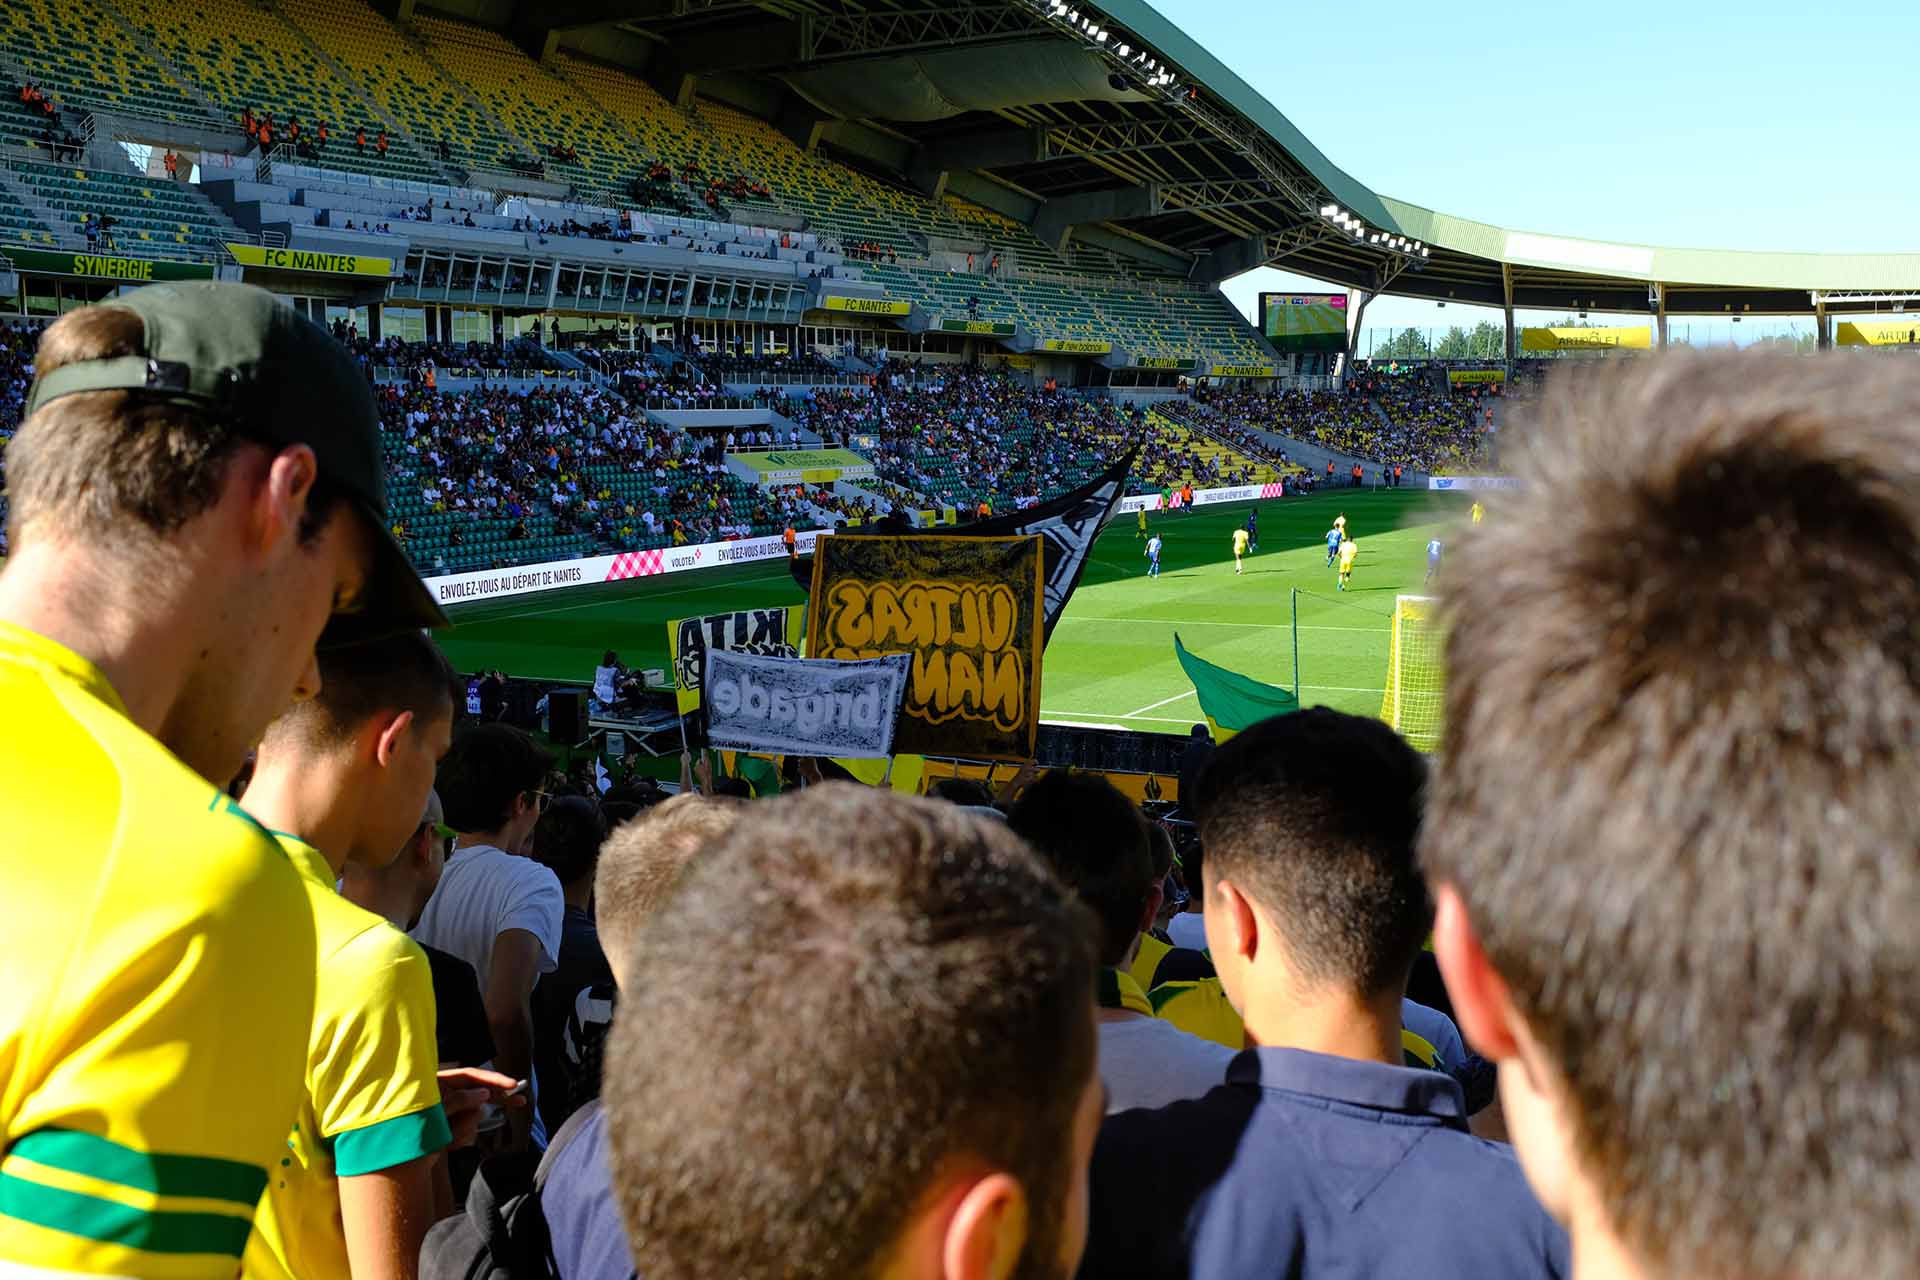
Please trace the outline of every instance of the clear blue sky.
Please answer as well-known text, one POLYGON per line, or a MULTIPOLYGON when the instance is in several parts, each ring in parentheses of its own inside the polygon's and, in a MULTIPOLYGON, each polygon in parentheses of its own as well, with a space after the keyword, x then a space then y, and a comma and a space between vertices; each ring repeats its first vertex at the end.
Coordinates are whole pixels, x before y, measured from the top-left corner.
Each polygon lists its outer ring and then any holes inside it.
MULTIPOLYGON (((1262 94, 1339 166, 1380 194, 1505 227, 1651 244, 1818 252, 1920 250, 1920 105, 1914 54, 1920 47, 1920 0, 1854 0, 1842 4, 1673 0, 1592 6, 1484 0, 1449 5, 1393 0, 1356 4, 1261 0, 1154 0, 1158 7, 1262 94)), ((1369 306, 1367 324, 1436 326, 1485 318, 1478 309, 1384 299, 1369 306)), ((1306 287, 1299 278, 1260 269, 1225 287, 1245 313, 1258 290, 1306 287)))

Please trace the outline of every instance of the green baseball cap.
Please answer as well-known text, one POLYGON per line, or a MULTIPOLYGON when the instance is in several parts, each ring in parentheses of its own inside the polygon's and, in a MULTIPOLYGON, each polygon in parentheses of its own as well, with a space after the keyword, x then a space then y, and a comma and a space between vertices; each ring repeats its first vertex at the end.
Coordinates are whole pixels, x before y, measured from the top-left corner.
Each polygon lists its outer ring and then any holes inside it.
POLYGON ((412 628, 448 626, 448 621, 391 533, 377 411, 371 389, 347 351, 321 328, 259 288, 232 282, 156 283, 101 303, 135 312, 145 325, 142 353, 73 363, 39 375, 30 391, 27 414, 64 396, 103 390, 133 390, 225 417, 250 439, 281 447, 304 443, 313 449, 321 474, 344 491, 372 525, 375 549, 362 604, 353 614, 335 614, 321 640, 327 646, 375 638, 412 628))

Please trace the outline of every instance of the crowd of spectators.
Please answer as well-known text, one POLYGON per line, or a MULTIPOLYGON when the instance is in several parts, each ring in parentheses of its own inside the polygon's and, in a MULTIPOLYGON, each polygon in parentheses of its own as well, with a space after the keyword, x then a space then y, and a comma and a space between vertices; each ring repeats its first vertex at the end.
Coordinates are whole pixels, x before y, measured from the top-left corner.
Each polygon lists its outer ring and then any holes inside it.
POLYGON ((1133 473, 1151 487, 1189 483, 1201 487, 1219 487, 1249 484, 1285 466, 1277 453, 1247 431, 1231 432, 1247 441, 1209 440, 1210 436, 1228 437, 1229 431, 1212 429, 1212 424, 1191 420, 1180 412, 1189 406, 1180 401, 1169 401, 1157 406, 1157 413, 1137 417, 1134 437, 1143 445, 1133 473), (1186 429, 1173 431, 1161 417, 1186 429))
POLYGON ((424 511, 415 525, 398 527, 399 536, 418 545, 423 569, 445 572, 446 547, 466 545, 484 528, 504 528, 513 542, 539 531, 584 536, 607 549, 630 550, 769 533, 785 510, 726 473, 719 441, 650 424, 623 395, 602 388, 538 388, 522 393, 502 388, 443 393, 417 384, 380 388, 379 401, 395 488, 418 493, 424 511))
POLYGON ((1349 458, 1432 473, 1470 468, 1485 460, 1485 401, 1475 390, 1437 390, 1423 378, 1382 376, 1353 377, 1342 390, 1259 392, 1202 389, 1195 394, 1195 413, 1209 430, 1231 440, 1233 432, 1255 427, 1305 441, 1349 458))
POLYGON ((814 351, 797 353, 762 354, 758 355, 730 352, 712 354, 702 357, 702 368, 710 376, 732 383, 747 383, 767 380, 767 384, 780 383, 789 384, 811 380, 830 381, 846 377, 845 373, 824 357, 814 351))
MULTIPOLYGON (((1912 1016, 1920 811, 1911 801, 1920 680, 1920 376, 1910 363, 1727 353, 1641 360, 1550 391, 1517 479, 1448 551, 1443 750, 1425 759, 1380 720, 1316 708, 1256 721, 1216 746, 1197 725, 1179 773, 1180 840, 1094 771, 1021 768, 1002 783, 943 777, 922 798, 855 784, 830 760, 682 759, 678 788, 606 778, 590 757, 556 777, 556 754, 506 719, 506 680, 492 672, 467 702, 430 632, 449 621, 371 525, 364 462, 392 413, 450 469, 546 477, 578 420, 611 452, 651 449, 612 399, 535 399, 523 433, 489 391, 444 428, 423 387, 370 393, 344 349, 255 288, 143 289, 62 317, 37 352, 36 406, 8 450, 23 539, 0 572, 0 874, 9 942, 0 952, 1 1135, 0 1266, 25 1275, 731 1278, 1648 1280, 1755 1276, 1907 1280, 1920 1213, 1920 1021, 1912 1016), (300 395, 232 391, 262 358, 300 395), (1634 554, 1653 528, 1685 530, 1686 555, 1634 554), (154 362, 189 366, 163 397, 146 385, 154 362)), ((951 379, 890 411, 1026 421, 1058 413, 985 380, 951 379)))
POLYGON ((0 558, 7 554, 7 503, 5 481, 6 448, 19 426, 35 369, 34 359, 35 349, 44 326, 38 322, 0 322, 0 558))
POLYGON ((377 342, 359 336, 353 322, 342 319, 334 324, 335 336, 346 343, 364 370, 383 369, 399 371, 412 381, 428 382, 430 369, 434 378, 444 375, 464 377, 529 377, 552 367, 534 342, 500 344, 475 340, 463 343, 409 342, 390 337, 377 342))
POLYGON ((944 365, 903 389, 883 376, 867 391, 813 389, 785 401, 785 414, 832 444, 864 436, 873 442, 864 448, 882 479, 944 504, 971 510, 984 501, 995 511, 1020 506, 1071 488, 1091 477, 1143 427, 1144 412, 1055 390, 1035 389, 1002 374, 944 365))

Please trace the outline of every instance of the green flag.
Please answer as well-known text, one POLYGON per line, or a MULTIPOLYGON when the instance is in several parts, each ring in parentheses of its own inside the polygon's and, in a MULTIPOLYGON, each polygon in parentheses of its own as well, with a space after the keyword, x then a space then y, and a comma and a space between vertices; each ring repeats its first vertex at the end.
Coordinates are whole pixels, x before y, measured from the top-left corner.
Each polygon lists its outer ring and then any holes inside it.
POLYGON ((1185 649, 1176 633, 1174 639, 1177 657, 1196 692, 1202 713, 1217 742, 1223 742, 1237 732, 1270 717, 1299 710, 1297 695, 1282 688, 1262 683, 1212 664, 1191 654, 1185 649))

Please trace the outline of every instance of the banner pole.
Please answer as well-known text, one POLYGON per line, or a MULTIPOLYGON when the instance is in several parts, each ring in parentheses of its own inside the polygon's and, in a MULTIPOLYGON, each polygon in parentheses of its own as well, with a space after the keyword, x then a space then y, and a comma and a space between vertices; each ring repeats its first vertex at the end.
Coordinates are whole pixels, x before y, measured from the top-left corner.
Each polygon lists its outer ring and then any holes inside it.
POLYGON ((1290 602, 1294 692, 1297 706, 1301 698, 1299 659, 1298 615, 1297 601, 1299 592, 1296 586, 1291 591, 1290 602))

